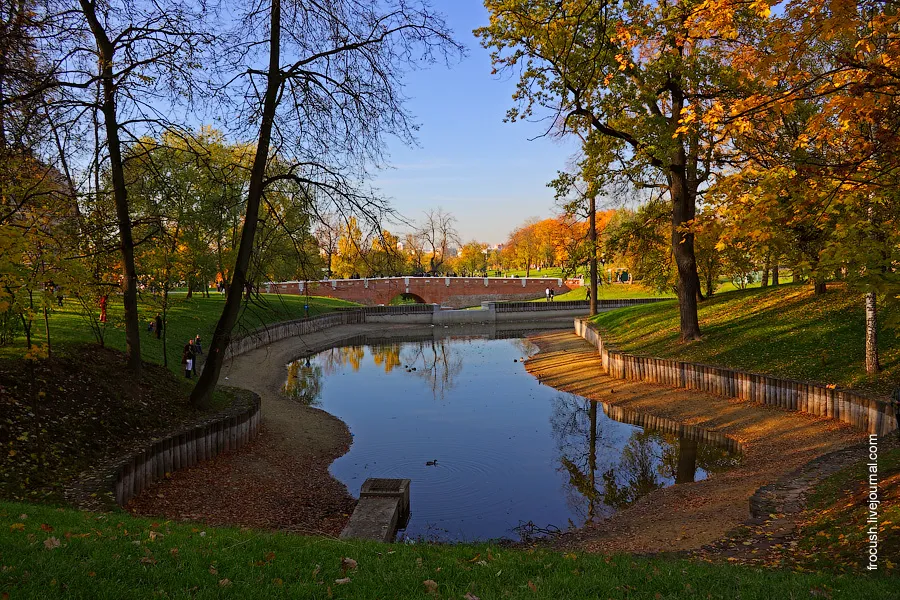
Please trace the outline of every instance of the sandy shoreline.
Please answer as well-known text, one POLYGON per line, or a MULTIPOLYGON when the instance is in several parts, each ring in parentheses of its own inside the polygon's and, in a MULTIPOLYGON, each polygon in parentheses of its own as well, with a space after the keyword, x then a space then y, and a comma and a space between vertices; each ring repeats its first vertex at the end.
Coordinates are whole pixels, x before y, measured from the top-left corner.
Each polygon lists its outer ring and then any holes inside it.
POLYGON ((613 379, 604 373, 597 350, 573 332, 537 335, 530 338, 541 351, 525 363, 527 370, 554 388, 650 415, 666 418, 727 434, 741 442, 744 450, 741 466, 701 481, 657 490, 602 523, 589 526, 565 538, 565 542, 594 551, 657 552, 695 549, 718 540, 747 519, 749 498, 761 486, 773 482, 822 454, 858 443, 865 437, 863 433, 835 421, 736 400, 730 400, 696 392, 613 379))
POLYGON ((331 463, 349 450, 352 438, 344 422, 325 411, 285 398, 280 391, 286 376, 285 365, 298 357, 310 354, 357 335, 377 331, 375 326, 358 325, 341 327, 298 338, 284 340, 239 356, 223 367, 221 384, 249 389, 260 395, 262 403, 262 428, 257 439, 238 451, 222 455, 187 470, 179 471, 133 500, 126 508, 136 514, 203 521, 207 523, 278 529, 311 534, 337 536, 346 524, 356 502, 343 484, 332 477, 328 470, 331 463))

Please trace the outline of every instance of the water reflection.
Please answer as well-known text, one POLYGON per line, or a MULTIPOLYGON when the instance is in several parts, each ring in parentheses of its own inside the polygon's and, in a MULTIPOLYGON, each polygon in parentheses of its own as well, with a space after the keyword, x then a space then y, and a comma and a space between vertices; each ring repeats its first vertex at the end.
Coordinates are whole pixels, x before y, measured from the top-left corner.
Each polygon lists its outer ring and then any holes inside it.
POLYGON ((462 356, 447 339, 433 339, 428 341, 409 343, 406 349, 402 354, 403 362, 411 372, 426 381, 435 400, 444 400, 447 393, 454 387, 454 380, 462 369, 462 356))
POLYGON ((395 368, 399 367, 401 363, 400 353, 401 349, 401 344, 395 343, 369 347, 375 364, 383 367, 385 373, 389 373, 395 368))
POLYGON ((289 364, 285 392, 306 401, 319 397, 319 405, 346 422, 355 436, 349 452, 334 462, 330 470, 354 495, 367 477, 411 477, 412 514, 406 535, 448 541, 527 536, 523 523, 536 532, 579 525, 605 517, 659 487, 706 478, 706 474, 736 465, 736 443, 729 438, 602 404, 544 386, 526 372, 520 359, 533 353, 535 348, 524 339, 449 338, 433 334, 381 343, 359 338, 352 346, 334 349, 289 364), (437 458, 438 466, 425 464, 437 458))
POLYGON ((634 421, 648 421, 647 417, 602 403, 593 402, 577 395, 561 393, 554 398, 551 419, 551 430, 560 455, 560 469, 568 478, 567 502, 582 523, 606 516, 633 503, 643 496, 666 485, 688 483, 706 478, 707 474, 722 471, 737 465, 740 460, 735 442, 724 436, 713 434, 664 419, 651 419, 659 429, 635 429, 626 440, 617 439, 619 423, 605 419, 598 421, 598 407, 602 407, 604 415, 620 422, 638 424, 634 421), (700 444, 697 438, 704 436, 721 445, 700 444))
POLYGON ((287 367, 287 378, 282 388, 282 392, 288 397, 308 405, 313 405, 317 403, 322 392, 323 386, 323 369, 321 365, 312 363, 310 357, 290 363, 287 367))
MULTIPOLYGON (((321 378, 322 374, 332 375, 346 368, 356 372, 360 370, 362 362, 368 352, 374 364, 382 368, 385 374, 401 367, 406 372, 426 381, 434 399, 443 400, 454 385, 454 379, 462 370, 462 356, 448 338, 433 339, 408 342, 392 342, 376 344, 358 344, 325 350, 316 356, 315 372, 309 372, 310 357, 299 359, 288 364, 288 378, 282 389, 287 395, 298 399, 306 383, 303 378, 321 378)), ((517 341, 520 348, 527 349, 532 345, 526 340, 517 341)), ((318 397, 318 392, 313 393, 313 382, 309 382, 309 395, 318 397)), ((461 340, 453 340, 458 344, 461 340)))

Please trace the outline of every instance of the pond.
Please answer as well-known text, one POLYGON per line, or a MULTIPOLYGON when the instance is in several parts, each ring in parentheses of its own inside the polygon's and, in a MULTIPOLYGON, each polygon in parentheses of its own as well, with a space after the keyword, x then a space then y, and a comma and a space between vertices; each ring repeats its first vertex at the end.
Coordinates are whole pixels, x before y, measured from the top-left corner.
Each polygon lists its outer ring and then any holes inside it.
POLYGON ((468 541, 499 538, 518 539, 574 526, 607 516, 660 487, 703 479, 710 473, 734 467, 740 459, 734 440, 665 421, 652 419, 545 386, 526 371, 521 361, 537 351, 527 339, 441 338, 429 334, 428 339, 361 343, 333 349, 290 364, 284 393, 322 408, 348 424, 354 440, 348 453, 334 462, 330 472, 356 496, 363 481, 370 477, 411 478, 411 517, 402 537, 443 541, 468 541))

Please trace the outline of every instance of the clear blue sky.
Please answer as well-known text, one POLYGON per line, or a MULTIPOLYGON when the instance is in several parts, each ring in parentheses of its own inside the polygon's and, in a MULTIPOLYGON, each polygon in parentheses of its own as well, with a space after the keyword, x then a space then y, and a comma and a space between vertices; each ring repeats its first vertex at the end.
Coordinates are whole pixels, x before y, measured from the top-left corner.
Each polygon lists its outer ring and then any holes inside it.
POLYGON ((418 136, 420 148, 408 148, 395 140, 390 141, 390 161, 394 168, 379 173, 374 183, 402 215, 415 220, 427 209, 442 207, 457 218, 457 227, 464 242, 473 239, 494 244, 503 242, 511 230, 529 217, 547 217, 556 214, 552 190, 545 186, 577 151, 580 146, 576 139, 562 141, 549 137, 528 141, 546 131, 547 123, 503 123, 506 111, 512 104, 515 80, 491 75, 490 53, 481 47, 471 30, 488 22, 487 12, 479 0, 435 0, 433 6, 444 14, 458 41, 468 48, 468 56, 448 69, 440 65, 407 74, 405 92, 411 98, 408 106, 421 126, 418 136))

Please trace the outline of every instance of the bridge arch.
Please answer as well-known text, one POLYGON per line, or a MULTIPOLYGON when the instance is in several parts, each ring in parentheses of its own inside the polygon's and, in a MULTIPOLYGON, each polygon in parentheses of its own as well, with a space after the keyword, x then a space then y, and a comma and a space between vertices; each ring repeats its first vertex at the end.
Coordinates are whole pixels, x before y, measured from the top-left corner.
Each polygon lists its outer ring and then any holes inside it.
POLYGON ((419 295, 414 293, 403 292, 395 295, 388 303, 389 305, 408 304, 427 304, 426 300, 419 295))

